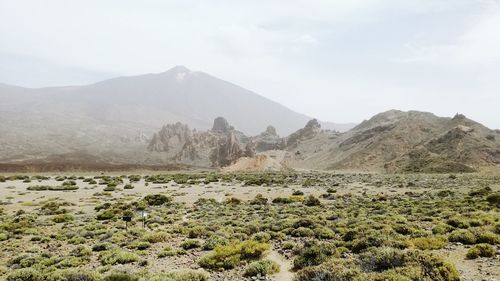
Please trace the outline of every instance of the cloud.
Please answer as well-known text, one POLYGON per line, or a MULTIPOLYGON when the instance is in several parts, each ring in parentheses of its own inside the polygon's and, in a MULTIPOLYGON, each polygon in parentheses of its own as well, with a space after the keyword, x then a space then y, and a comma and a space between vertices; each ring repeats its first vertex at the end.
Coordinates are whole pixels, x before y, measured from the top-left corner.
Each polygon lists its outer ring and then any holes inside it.
POLYGON ((443 114, 460 111, 500 127, 500 121, 486 114, 495 103, 499 104, 500 81, 497 77, 500 70, 500 38, 497 31, 500 26, 498 0, 284 0, 212 0, 149 0, 145 1, 123 0, 76 0, 72 1, 0 0, 0 54, 14 54, 36 58, 47 63, 47 67, 37 63, 37 75, 26 75, 33 67, 16 59, 2 60, 0 70, 8 75, 8 83, 40 86, 87 83, 93 77, 137 74, 163 71, 175 65, 185 65, 194 70, 201 70, 250 89, 303 113, 334 121, 359 121, 378 111, 393 108, 428 110, 443 114), (82 68, 84 75, 65 75, 52 65, 62 66, 74 72, 82 68))
POLYGON ((500 37, 498 35, 500 24, 500 4, 495 1, 481 1, 483 9, 479 15, 470 17, 467 21, 467 26, 463 32, 454 38, 449 43, 443 44, 430 44, 420 43, 416 37, 414 41, 406 43, 405 47, 410 51, 411 55, 400 60, 401 62, 416 63, 445 64, 451 65, 455 67, 487 67, 500 64, 500 37))

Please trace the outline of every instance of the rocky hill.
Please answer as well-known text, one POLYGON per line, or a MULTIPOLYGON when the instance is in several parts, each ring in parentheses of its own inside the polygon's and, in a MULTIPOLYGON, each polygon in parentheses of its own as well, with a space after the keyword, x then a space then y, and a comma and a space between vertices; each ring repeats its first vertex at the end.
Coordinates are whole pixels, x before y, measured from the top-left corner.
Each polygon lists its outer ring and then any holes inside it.
POLYGON ((368 120, 363 122, 348 132, 341 134, 329 134, 322 132, 299 142, 294 150, 289 153, 289 161, 292 166, 317 169, 338 169, 397 172, 462 172, 473 171, 482 167, 500 164, 500 136, 499 131, 491 130, 478 123, 468 119, 462 115, 458 115, 453 118, 438 117, 430 113, 413 111, 405 112, 392 110, 377 115, 368 120))

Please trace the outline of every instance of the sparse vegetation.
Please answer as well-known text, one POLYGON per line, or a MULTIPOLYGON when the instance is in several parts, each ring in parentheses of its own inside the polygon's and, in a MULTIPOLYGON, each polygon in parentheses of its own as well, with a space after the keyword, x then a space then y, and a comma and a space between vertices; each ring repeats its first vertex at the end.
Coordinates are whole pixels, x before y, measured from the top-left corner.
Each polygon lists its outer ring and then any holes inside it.
POLYGON ((58 194, 42 178, 37 185, 25 182, 25 176, 11 181, 9 176, 4 178, 12 188, 4 189, 4 202, 11 202, 0 209, 0 249, 6 258, 0 263, 0 280, 58 280, 157 280, 234 280, 282 273, 286 268, 272 260, 268 253, 282 255, 296 270, 294 280, 458 280, 458 272, 454 265, 437 254, 461 250, 462 259, 483 258, 496 265, 495 257, 500 241, 500 225, 498 203, 495 199, 498 192, 498 178, 473 175, 393 175, 298 173, 260 174, 224 173, 204 173, 131 176, 55 177, 59 187, 80 189, 58 194), (185 270, 157 274, 159 264, 169 264, 174 262, 185 264, 185 270), (204 270, 189 271, 196 263, 204 270), (114 187, 112 192, 101 192, 110 186, 114 187), (142 212, 148 213, 143 225, 142 212), (126 228, 124 217, 130 218, 126 228))

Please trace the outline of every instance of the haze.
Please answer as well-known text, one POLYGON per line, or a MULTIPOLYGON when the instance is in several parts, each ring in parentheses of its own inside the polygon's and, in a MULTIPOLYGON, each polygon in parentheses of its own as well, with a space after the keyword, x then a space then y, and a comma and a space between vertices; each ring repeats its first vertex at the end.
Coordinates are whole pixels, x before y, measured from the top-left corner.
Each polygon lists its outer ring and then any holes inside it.
POLYGON ((176 65, 185 65, 191 69, 204 71, 251 90, 304 114, 333 122, 359 122, 372 115, 392 108, 428 111, 444 116, 451 116, 459 112, 492 128, 499 128, 500 82, 500 2, 495 0, 397 0, 302 1, 20 1, 0 1, 0 83, 31 87, 87 84, 114 77, 164 71, 176 65))

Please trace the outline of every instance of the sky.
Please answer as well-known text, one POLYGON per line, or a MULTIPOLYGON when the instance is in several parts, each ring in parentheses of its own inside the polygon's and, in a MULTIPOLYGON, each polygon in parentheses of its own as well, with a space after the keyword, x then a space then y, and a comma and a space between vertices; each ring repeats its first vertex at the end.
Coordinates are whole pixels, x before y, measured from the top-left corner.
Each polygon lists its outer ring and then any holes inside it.
POLYGON ((430 111, 442 117, 461 113, 492 128, 500 128, 500 0, 209 0, 134 0, 14 0, 0 0, 0 83, 34 87, 87 84, 118 76, 163 72, 179 64, 194 70, 199 70, 249 89, 299 112, 327 121, 341 123, 362 121, 377 113, 391 109, 430 111))

